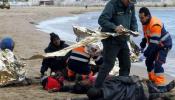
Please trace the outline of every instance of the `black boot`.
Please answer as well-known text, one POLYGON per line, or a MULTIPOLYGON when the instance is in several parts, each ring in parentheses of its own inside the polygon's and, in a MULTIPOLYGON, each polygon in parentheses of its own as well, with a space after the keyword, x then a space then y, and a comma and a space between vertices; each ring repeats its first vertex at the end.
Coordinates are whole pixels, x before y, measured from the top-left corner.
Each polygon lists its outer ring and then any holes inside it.
POLYGON ((171 81, 167 86, 166 84, 167 92, 168 92, 174 88, 175 86, 175 80, 171 81))
POLYGON ((157 86, 157 88, 158 88, 160 93, 168 92, 167 91, 167 90, 166 86, 157 86))
POLYGON ((94 87, 92 88, 90 88, 87 93, 87 95, 89 99, 90 100, 98 100, 98 99, 103 97, 103 93, 102 90, 94 87))

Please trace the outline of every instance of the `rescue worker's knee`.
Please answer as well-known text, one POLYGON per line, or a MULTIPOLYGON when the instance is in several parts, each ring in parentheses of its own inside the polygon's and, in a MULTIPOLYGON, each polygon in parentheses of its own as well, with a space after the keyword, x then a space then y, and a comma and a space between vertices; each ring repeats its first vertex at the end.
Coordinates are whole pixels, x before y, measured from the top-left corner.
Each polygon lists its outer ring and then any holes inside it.
POLYGON ((164 67, 163 69, 162 64, 164 63, 157 61, 155 63, 155 68, 154 69, 155 73, 163 73, 164 71, 164 67))

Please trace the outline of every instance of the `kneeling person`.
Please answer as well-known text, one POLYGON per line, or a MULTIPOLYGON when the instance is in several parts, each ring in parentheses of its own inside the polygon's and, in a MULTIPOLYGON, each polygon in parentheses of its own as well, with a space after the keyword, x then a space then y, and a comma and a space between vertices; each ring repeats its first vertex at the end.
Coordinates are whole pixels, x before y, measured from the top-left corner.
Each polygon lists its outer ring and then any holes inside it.
MULTIPOLYGON (((64 57, 55 57, 51 58, 47 58, 43 59, 43 60, 40 72, 41 73, 41 77, 44 76, 45 73, 48 69, 49 67, 51 70, 51 72, 56 72, 61 70, 65 68, 65 64, 64 57)), ((58 51, 65 48, 66 47, 68 47, 67 43, 66 45, 65 42, 60 39, 59 36, 54 33, 51 33, 50 36, 50 42, 48 46, 45 50, 45 53, 49 53, 53 52, 58 51)))
POLYGON ((68 54, 70 54, 68 59, 67 61, 68 77, 70 79, 75 79, 77 75, 82 76, 78 78, 85 79, 92 76, 93 74, 93 72, 91 70, 89 62, 90 62, 91 58, 95 60, 96 65, 101 65, 103 61, 101 54, 100 48, 97 45, 93 44, 92 45, 82 46, 74 49, 68 54))

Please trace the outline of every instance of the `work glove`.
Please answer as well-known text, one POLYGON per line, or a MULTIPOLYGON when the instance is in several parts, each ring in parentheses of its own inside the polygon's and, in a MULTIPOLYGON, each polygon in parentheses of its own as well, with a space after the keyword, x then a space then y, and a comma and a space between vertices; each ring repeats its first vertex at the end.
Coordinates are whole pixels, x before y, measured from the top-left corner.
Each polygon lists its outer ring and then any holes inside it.
POLYGON ((140 46, 143 50, 146 46, 147 40, 145 39, 147 38, 142 38, 142 40, 140 44, 140 46))
POLYGON ((145 57, 149 57, 155 53, 156 53, 156 52, 158 49, 158 45, 156 44, 149 44, 149 45, 145 51, 144 50, 144 55, 145 57))

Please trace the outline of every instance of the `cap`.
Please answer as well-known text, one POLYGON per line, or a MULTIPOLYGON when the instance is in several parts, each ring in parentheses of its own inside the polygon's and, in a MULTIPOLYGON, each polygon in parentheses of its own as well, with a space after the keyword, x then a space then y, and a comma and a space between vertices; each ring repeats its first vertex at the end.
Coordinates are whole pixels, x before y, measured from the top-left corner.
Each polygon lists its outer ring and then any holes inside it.
POLYGON ((99 47, 97 44, 93 43, 94 44, 90 44, 86 45, 86 52, 90 54, 94 54, 97 50, 98 52, 100 48, 99 47))
POLYGON ((2 39, 1 42, 1 48, 2 50, 7 49, 8 49, 12 51, 13 51, 15 43, 14 42, 12 38, 10 37, 6 37, 2 39))
POLYGON ((50 40, 53 41, 55 39, 59 39, 60 41, 60 37, 56 34, 52 32, 51 34, 50 32, 50 40))

